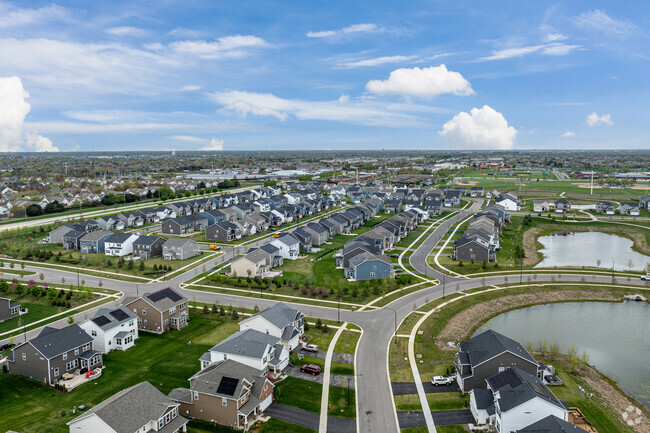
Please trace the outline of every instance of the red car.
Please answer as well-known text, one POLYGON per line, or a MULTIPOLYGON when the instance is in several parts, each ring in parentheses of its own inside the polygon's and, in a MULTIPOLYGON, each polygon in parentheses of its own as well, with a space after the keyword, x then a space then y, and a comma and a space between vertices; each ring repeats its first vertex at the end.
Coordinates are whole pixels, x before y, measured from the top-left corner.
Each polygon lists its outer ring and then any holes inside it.
POLYGON ((321 370, 321 368, 317 365, 309 364, 305 364, 300 367, 301 372, 308 373, 313 374, 311 375, 316 375, 320 374, 321 370))

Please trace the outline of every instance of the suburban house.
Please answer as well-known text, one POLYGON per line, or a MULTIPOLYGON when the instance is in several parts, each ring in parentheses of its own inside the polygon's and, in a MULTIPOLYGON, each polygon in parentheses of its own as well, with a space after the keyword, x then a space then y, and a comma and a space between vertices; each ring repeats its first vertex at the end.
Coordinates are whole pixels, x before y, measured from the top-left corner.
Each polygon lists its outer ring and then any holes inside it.
POLYGON ((86 233, 80 238, 79 243, 79 247, 80 251, 84 254, 95 253, 101 253, 105 252, 105 241, 113 234, 111 231, 101 230, 97 230, 90 232, 86 233))
POLYGON ((231 276, 248 277, 261 277, 269 271, 272 265, 272 255, 261 249, 255 249, 231 262, 231 276))
POLYGON ((27 309, 22 309, 19 303, 11 301, 10 299, 4 298, 0 298, 0 323, 4 321, 21 315, 27 313, 27 309))
POLYGON ((495 201, 497 205, 502 206, 509 211, 516 211, 520 210, 520 204, 518 199, 508 194, 502 195, 495 201))
POLYGON ((173 219, 167 219, 161 223, 161 233, 166 234, 172 234, 181 235, 205 230, 208 224, 208 218, 202 215, 194 215, 190 214, 173 219))
POLYGON ((639 199, 639 207, 643 209, 649 209, 650 211, 650 193, 642 195, 639 199))
POLYGON ((471 187, 470 192, 470 196, 473 197, 482 197, 484 194, 484 188, 482 187, 471 187))
POLYGON ((141 297, 129 297, 125 298, 123 305, 138 315, 137 321, 139 330, 160 333, 174 329, 180 329, 186 326, 189 320, 188 309, 188 300, 170 287, 155 292, 146 294, 141 297))
POLYGON ((385 213, 397 213, 401 212, 403 208, 403 204, 402 200, 398 199, 390 199, 385 201, 384 205, 384 209, 385 213))
POLYGON ((166 240, 162 247, 162 255, 165 260, 184 260, 195 256, 199 254, 199 246, 197 241, 192 237, 188 237, 184 238, 171 238, 166 240))
POLYGON ((260 370, 265 374, 270 374, 276 378, 289 363, 289 349, 281 343, 279 338, 254 329, 245 329, 237 332, 211 348, 209 352, 204 353, 200 358, 201 368, 204 369, 215 362, 230 359, 260 370))
POLYGON ((95 433, 150 432, 173 433, 186 431, 187 419, 179 415, 179 404, 167 397, 152 385, 145 381, 117 393, 86 411, 67 423, 70 433, 95 433))
POLYGON ((458 351, 455 363, 457 373, 456 378, 461 391, 466 393, 476 388, 484 388, 487 379, 508 367, 515 366, 537 377, 539 364, 519 343, 507 337, 492 330, 488 330, 464 342, 458 343, 458 351))
POLYGON ((625 202, 620 204, 619 209, 619 213, 623 215, 626 214, 633 216, 639 216, 640 213, 639 208, 639 204, 635 202, 625 202))
POLYGON ((55 229, 50 232, 48 238, 50 243, 63 243, 63 238, 66 233, 72 230, 79 231, 85 233, 95 230, 97 230, 100 228, 96 220, 88 220, 84 221, 75 223, 67 223, 55 229))
POLYGON ((242 233, 241 228, 236 224, 232 222, 228 221, 220 221, 208 227, 205 231, 205 235, 207 240, 227 241, 232 241, 242 238, 242 233))
POLYGON ((295 237, 290 234, 286 234, 281 236, 270 241, 270 243, 278 248, 278 254, 285 259, 294 260, 298 259, 299 255, 300 245, 299 241, 295 237))
POLYGON ((596 212, 599 213, 607 215, 614 215, 615 213, 615 207, 613 203, 606 201, 601 201, 596 204, 596 212))
POLYGON ((189 379, 190 384, 189 388, 176 388, 171 391, 168 396, 171 400, 179 404, 180 413, 186 416, 239 429, 247 430, 273 401, 273 384, 266 376, 262 370, 229 359, 216 362, 197 373, 189 379))
POLYGON ((496 261, 496 249, 491 246, 488 237, 480 232, 469 234, 464 234, 461 238, 454 241, 453 257, 457 260, 485 262, 489 262, 496 261))
POLYGON ((104 244, 105 255, 110 256, 124 256, 133 253, 133 243, 139 236, 135 234, 127 233, 119 233, 113 233, 112 235, 105 239, 104 244))
POLYGON ((571 211, 571 205, 569 201, 563 198, 554 202, 554 207, 555 213, 562 214, 567 213, 571 211))
POLYGON ((290 351, 295 349, 299 344, 299 339, 304 333, 304 314, 297 310, 281 302, 277 302, 274 306, 268 308, 245 319, 240 322, 240 330, 253 329, 273 336, 279 338, 281 343, 287 347, 290 351))
POLYGON ((162 248, 167 239, 159 237, 153 236, 139 236, 133 243, 133 257, 139 257, 142 259, 147 259, 158 256, 162 255, 162 248))
POLYGON ((146 223, 156 223, 160 221, 160 218, 157 211, 155 209, 149 208, 145 208, 135 211, 135 213, 141 216, 145 222, 146 223))
POLYGON ((543 212, 548 212, 550 208, 550 204, 548 200, 534 200, 533 203, 533 211, 538 213, 543 212))
MULTIPOLYGON (((470 411, 478 416, 480 412, 489 413, 492 405, 494 409, 494 415, 488 415, 485 423, 492 427, 496 432, 505 433, 515 432, 543 419, 549 416, 555 416, 563 421, 567 421, 569 410, 565 402, 557 398, 539 378, 515 366, 510 366, 486 380, 487 390, 480 390, 478 398, 473 394, 478 390, 471 390, 470 395, 470 411)), ((475 418, 477 423, 483 419, 475 418)))
POLYGON ((218 222, 221 222, 226 220, 226 216, 220 210, 216 209, 211 209, 202 213, 201 215, 208 219, 208 226, 212 225, 218 222))
POLYGON ((461 197, 462 195, 461 191, 455 190, 450 190, 446 192, 444 199, 444 207, 452 207, 459 206, 461 201, 461 197))
POLYGON ((124 306, 121 306, 113 309, 103 308, 98 309, 94 316, 90 319, 80 324, 80 327, 93 338, 95 349, 103 353, 108 353, 114 350, 126 350, 134 345, 135 340, 138 338, 138 328, 136 324, 138 315, 124 306))
POLYGON ((124 221, 120 220, 117 216, 103 216, 96 219, 98 225, 101 229, 110 231, 123 230, 126 226, 124 221))
POLYGON ((349 267, 345 269, 345 278, 356 281, 360 281, 389 278, 392 273, 392 265, 390 260, 387 256, 374 254, 367 252, 361 252, 349 260, 349 267))
POLYGON ((299 242, 299 251, 310 253, 312 249, 312 233, 308 231, 301 227, 297 227, 292 233, 292 236, 296 238, 299 242))
POLYGON ((587 433, 587 431, 581 428, 553 415, 550 415, 523 428, 516 430, 516 433, 587 433))
POLYGON ((8 357, 8 367, 10 372, 37 380, 49 385, 58 382, 64 373, 73 373, 78 370, 82 372, 87 369, 102 367, 102 353, 93 349, 93 338, 88 334, 77 324, 72 324, 63 328, 58 329, 47 326, 42 329, 38 336, 16 346, 8 357))
POLYGON ((128 212, 117 215, 117 218, 124 223, 125 227, 139 227, 145 225, 145 220, 141 215, 136 212, 128 212))

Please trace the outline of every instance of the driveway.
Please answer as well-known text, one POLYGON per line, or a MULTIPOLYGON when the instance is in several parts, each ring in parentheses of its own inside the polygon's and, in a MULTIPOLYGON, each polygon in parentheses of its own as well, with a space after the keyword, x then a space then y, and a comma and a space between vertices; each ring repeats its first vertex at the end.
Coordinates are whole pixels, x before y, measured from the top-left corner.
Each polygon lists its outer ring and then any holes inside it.
MULTIPOLYGON (((412 382, 391 382, 392 392, 393 390, 393 395, 400 395, 417 394, 416 384, 412 382)), ((437 393, 458 392, 460 391, 456 383, 448 386, 435 386, 429 382, 423 382, 423 385, 425 393, 437 393)))
MULTIPOLYGON (((319 419, 320 415, 300 409, 273 402, 265 411, 266 415, 291 423, 318 430, 319 426, 319 419)), ((356 423, 355 419, 347 418, 334 417, 328 416, 328 432, 335 433, 356 433, 356 423)))
MULTIPOLYGON (((435 425, 460 425, 474 422, 474 420, 469 409, 464 409, 460 410, 433 411, 431 412, 435 425)), ((419 411, 398 411, 397 414, 400 428, 419 427, 426 426, 426 423, 423 412, 419 411)))
MULTIPOLYGON (((288 365, 283 371, 283 373, 289 376, 305 380, 316 383, 323 384, 323 374, 314 375, 307 373, 301 372, 299 366, 294 366, 288 365)), ((347 379, 352 378, 349 382, 350 389, 354 389, 355 383, 353 379, 354 376, 350 376, 331 374, 330 377, 330 384, 335 386, 346 387, 348 382, 347 379)))
MULTIPOLYGON (((340 362, 350 364, 354 364, 354 355, 352 354, 334 352, 333 354, 332 361, 340 362)), ((320 349, 316 352, 307 351, 302 349, 299 352, 299 353, 306 356, 310 356, 315 357, 321 359, 325 359, 326 357, 327 351, 321 350, 320 349)))

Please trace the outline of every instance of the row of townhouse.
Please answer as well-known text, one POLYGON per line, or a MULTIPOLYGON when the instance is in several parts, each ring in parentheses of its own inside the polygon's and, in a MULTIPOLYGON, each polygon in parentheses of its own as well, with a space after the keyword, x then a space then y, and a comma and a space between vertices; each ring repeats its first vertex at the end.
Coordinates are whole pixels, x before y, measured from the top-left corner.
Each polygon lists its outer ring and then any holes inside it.
POLYGON ((548 387, 549 376, 553 376, 547 367, 537 361, 517 342, 495 331, 489 330, 458 344, 455 365, 457 382, 461 392, 470 394, 470 411, 474 420, 475 428, 501 433, 566 432, 584 433, 585 431, 569 423, 570 410, 567 404, 555 396, 548 387))
MULTIPOLYGON (((621 202, 618 209, 619 214, 623 215, 640 216, 640 209, 642 202, 638 203, 634 202, 621 202)), ((606 201, 601 201, 596 204, 596 212, 601 214, 610 215, 614 215, 616 211, 615 205, 610 202, 606 201)), ((650 195, 648 195, 649 201, 650 199, 650 195)))
POLYGON ((552 207, 557 215, 562 215, 571 211, 571 204, 567 199, 562 198, 555 201, 542 199, 533 201, 533 211, 538 213, 551 211, 550 210, 552 207))
POLYGON ((500 248, 500 235, 503 229, 503 225, 510 221, 510 215, 508 210, 502 206, 497 204, 486 208, 473 216, 462 236, 454 242, 453 257, 457 260, 475 261, 484 262, 496 262, 497 258, 497 253, 500 248))
POLYGON ((83 254, 98 253, 103 253, 108 256, 120 257, 130 255, 144 259, 160 256, 168 260, 181 260, 193 257, 199 254, 199 244, 193 237, 165 239, 161 237, 140 235, 132 233, 120 232, 114 232, 100 229, 94 220, 75 223, 69 223, 57 228, 50 232, 49 239, 50 243, 61 243, 65 249, 79 249, 83 254))

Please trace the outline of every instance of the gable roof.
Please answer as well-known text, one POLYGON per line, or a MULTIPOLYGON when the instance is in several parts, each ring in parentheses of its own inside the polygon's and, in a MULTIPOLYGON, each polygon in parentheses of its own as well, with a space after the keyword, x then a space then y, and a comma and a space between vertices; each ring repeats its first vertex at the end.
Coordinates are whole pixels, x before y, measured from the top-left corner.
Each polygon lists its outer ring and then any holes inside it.
POLYGON ((567 405, 556 397, 540 379, 516 367, 509 367, 500 373, 487 379, 487 383, 490 389, 499 394, 498 404, 501 411, 505 412, 535 398, 539 398, 547 402, 568 411, 567 405))
POLYGON ((130 233, 123 233, 117 232, 119 233, 114 233, 104 241, 107 243, 122 243, 128 240, 134 234, 130 233))
MULTIPOLYGON (((187 301, 187 298, 186 298, 171 288, 165 288, 152 293, 147 293, 142 296, 147 302, 160 311, 168 310, 170 308, 179 304, 187 301)), ((125 299, 123 305, 127 305, 140 298, 130 297, 125 299)))
POLYGON ((44 328, 37 337, 27 341, 47 358, 51 359, 63 353, 93 341, 92 337, 87 334, 78 324, 72 324, 64 328, 58 329, 48 326, 44 328))
POLYGON ((466 341, 458 344, 459 348, 459 352, 465 352, 467 358, 472 366, 476 366, 506 351, 510 352, 534 364, 538 364, 536 360, 517 342, 503 335, 492 330, 488 330, 478 335, 477 335, 466 341))
POLYGON ((156 241, 160 240, 164 240, 165 239, 159 237, 153 236, 147 236, 141 235, 143 236, 139 236, 134 242, 133 245, 153 245, 156 241))
POLYGON ((237 332, 216 345, 209 350, 256 358, 261 358, 266 351, 268 346, 274 346, 279 340, 278 338, 252 329, 248 329, 237 332))
POLYGON ((251 316, 239 323, 245 323, 256 317, 262 317, 281 330, 304 315, 300 311, 290 307, 281 301, 272 306, 251 316))
POLYGON ((94 231, 88 232, 84 235, 82 236, 81 241, 89 241, 93 242, 98 241, 105 236, 111 235, 112 233, 111 231, 101 230, 96 230, 94 231))
POLYGON ((515 431, 518 433, 587 433, 585 430, 559 418, 553 415, 550 415, 522 429, 515 431))
POLYGON ((191 390, 202 393, 222 397, 238 399, 242 393, 244 386, 249 387, 253 385, 257 380, 264 382, 266 379, 261 370, 249 366, 232 360, 223 360, 214 363, 197 373, 189 379, 191 383, 191 390))
POLYGON ((107 330, 126 322, 138 318, 137 314, 130 310, 124 306, 120 306, 114 309, 102 308, 98 309, 94 316, 90 320, 103 330, 107 330))
POLYGON ((163 245, 163 247, 180 247, 184 246, 188 243, 192 242, 195 243, 199 243, 192 237, 185 237, 183 238, 168 238, 163 245))
MULTIPOLYGON (((177 405, 152 385, 145 381, 117 393, 67 423, 68 425, 94 414, 107 424, 118 433, 135 432, 139 430, 150 421, 157 421, 167 410, 171 406, 177 405)), ((180 415, 164 427, 170 431, 175 431, 184 425, 188 421, 180 415)))

